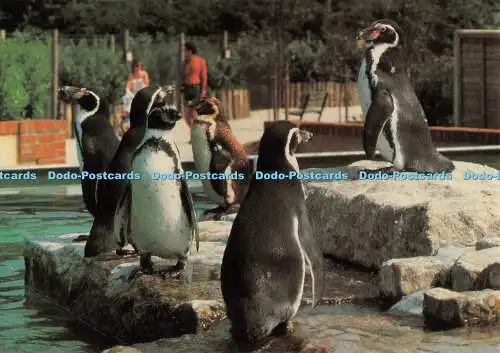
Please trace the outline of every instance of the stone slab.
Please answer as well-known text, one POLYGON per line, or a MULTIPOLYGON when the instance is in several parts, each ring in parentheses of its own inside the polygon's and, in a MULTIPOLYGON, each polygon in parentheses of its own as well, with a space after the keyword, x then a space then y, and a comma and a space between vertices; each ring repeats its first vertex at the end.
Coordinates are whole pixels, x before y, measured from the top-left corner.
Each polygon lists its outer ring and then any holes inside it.
MULTIPOLYGON (((474 181, 464 180, 464 172, 482 172, 497 173, 496 169, 477 164, 455 161, 456 169, 451 180, 377 180, 315 181, 306 183, 308 192, 307 204, 315 234, 324 253, 343 260, 369 267, 380 268, 383 262, 393 258, 399 258, 435 255, 440 247, 450 244, 460 244, 466 246, 474 246, 477 240, 498 232, 500 225, 500 183, 489 181, 474 181)), ((375 169, 388 166, 386 162, 360 161, 343 168, 351 176, 361 169, 375 169)))
POLYGON ((428 326, 439 330, 467 326, 490 324, 497 322, 497 318, 500 313, 500 291, 486 290, 478 291, 456 292, 442 288, 434 288, 424 292, 423 314, 428 326))
MULTIPOLYGON (((225 307, 221 298, 219 278, 221 258, 226 244, 222 242, 200 242, 199 253, 197 253, 193 244, 185 278, 177 279, 146 275, 131 277, 131 272, 139 267, 138 256, 120 257, 113 255, 105 255, 92 259, 84 258, 84 243, 72 242, 76 235, 71 236, 34 238, 26 239, 24 254, 26 270, 25 283, 27 297, 42 295, 50 298, 104 334, 126 343, 131 343, 152 340, 165 337, 176 337, 183 334, 195 333, 209 328, 225 316, 225 307)), ((158 269, 176 263, 153 257, 154 266, 158 269)))
POLYGON ((451 271, 452 281, 452 290, 459 291, 479 290, 488 288, 486 269, 491 265, 498 263, 500 264, 500 247, 495 247, 465 254, 456 261, 451 271))

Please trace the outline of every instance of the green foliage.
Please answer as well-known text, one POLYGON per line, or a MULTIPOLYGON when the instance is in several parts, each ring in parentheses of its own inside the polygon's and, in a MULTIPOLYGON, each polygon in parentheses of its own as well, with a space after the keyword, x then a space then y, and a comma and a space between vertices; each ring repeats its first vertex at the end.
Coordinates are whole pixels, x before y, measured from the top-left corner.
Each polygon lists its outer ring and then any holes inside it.
POLYGON ((45 41, 38 39, 34 39, 16 31, 9 39, 0 43, 0 118, 3 119, 20 117, 25 106, 29 103, 33 104, 35 116, 42 116, 49 97, 48 93, 51 80, 50 67, 50 54, 48 45, 45 41))
POLYGON ((94 90, 101 95, 111 104, 118 101, 125 91, 125 86, 127 75, 127 69, 120 55, 113 53, 107 43, 99 42, 95 44, 85 40, 77 41, 68 40, 61 43, 60 48, 61 69, 60 74, 60 84, 84 87, 94 90))

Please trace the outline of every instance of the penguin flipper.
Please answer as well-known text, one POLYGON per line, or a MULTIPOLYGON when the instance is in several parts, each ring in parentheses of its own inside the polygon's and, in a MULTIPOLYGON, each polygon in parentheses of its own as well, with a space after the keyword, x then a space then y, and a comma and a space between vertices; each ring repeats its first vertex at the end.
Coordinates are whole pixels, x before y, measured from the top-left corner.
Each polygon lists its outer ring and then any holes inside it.
POLYGON ((312 279, 312 306, 313 308, 317 306, 324 293, 325 285, 324 259, 321 250, 314 237, 312 228, 305 203, 301 203, 298 210, 299 228, 299 237, 301 245, 305 253, 306 262, 309 266, 312 279))
POLYGON ((131 205, 131 185, 132 184, 128 183, 123 192, 117 206, 114 216, 114 233, 117 243, 120 247, 124 247, 128 242, 129 233, 130 227, 129 228, 131 205))
POLYGON ((196 248, 199 252, 199 229, 193 200, 186 181, 185 179, 180 179, 181 187, 181 191, 180 189, 181 194, 182 204, 184 210, 188 217, 188 220, 191 226, 192 234, 191 240, 195 239, 196 243, 196 248))
POLYGON ((391 116, 394 110, 394 103, 390 93, 386 90, 378 90, 366 114, 365 119, 363 137, 363 147, 366 154, 370 160, 374 158, 379 137, 383 130, 383 127, 391 116))
MULTIPOLYGON (((192 232, 191 235, 191 240, 196 240, 196 250, 199 251, 199 230, 197 218, 193 199, 188 187, 187 182, 184 178, 180 178, 180 184, 181 188, 180 189, 182 205, 184 211, 188 218, 189 224, 190 222, 192 232)), ((178 159, 178 164, 175 171, 177 173, 182 173, 182 166, 180 162, 180 152, 177 145, 174 144, 177 153, 178 159)))

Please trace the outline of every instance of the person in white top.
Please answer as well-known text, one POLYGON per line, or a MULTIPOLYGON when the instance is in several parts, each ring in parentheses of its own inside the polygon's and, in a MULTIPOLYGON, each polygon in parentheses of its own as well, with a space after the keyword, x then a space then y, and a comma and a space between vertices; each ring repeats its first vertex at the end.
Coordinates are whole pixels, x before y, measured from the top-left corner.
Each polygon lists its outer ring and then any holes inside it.
POLYGON ((140 60, 134 59, 132 62, 132 71, 127 80, 125 89, 126 93, 123 98, 124 114, 124 122, 127 126, 127 130, 130 122, 129 118, 129 114, 131 106, 132 101, 136 93, 143 88, 149 86, 150 82, 148 73, 144 69, 143 64, 140 60))

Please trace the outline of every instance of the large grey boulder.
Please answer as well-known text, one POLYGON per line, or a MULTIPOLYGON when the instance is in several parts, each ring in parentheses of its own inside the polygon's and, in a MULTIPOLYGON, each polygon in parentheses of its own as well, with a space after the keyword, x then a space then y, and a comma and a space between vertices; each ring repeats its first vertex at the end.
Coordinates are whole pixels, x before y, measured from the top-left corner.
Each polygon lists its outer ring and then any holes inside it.
MULTIPOLYGON (((49 297, 81 320, 108 336, 125 343, 131 343, 200 332, 211 327, 225 316, 225 308, 220 291, 220 266, 225 243, 216 241, 200 242, 198 254, 193 244, 185 278, 178 279, 156 275, 133 275, 139 264, 138 256, 118 257, 114 255, 104 255, 94 258, 84 258, 84 242, 74 242, 76 235, 68 236, 31 238, 26 240, 24 252, 26 293, 28 297, 39 296, 49 297)), ((153 257, 154 267, 159 270, 175 263, 153 257)))
MULTIPOLYGON (((474 181, 464 180, 464 174, 468 172, 497 174, 497 170, 483 165, 456 161, 451 180, 358 180, 336 181, 315 181, 306 183, 308 192, 307 204, 315 234, 325 254, 365 266, 379 268, 384 261, 394 258, 398 258, 435 255, 440 247, 449 244, 460 244, 474 247, 476 241, 492 234, 497 234, 500 227, 500 183, 492 181, 474 181)), ((351 176, 361 169, 375 169, 387 166, 384 162, 359 161, 343 169, 351 176)))

